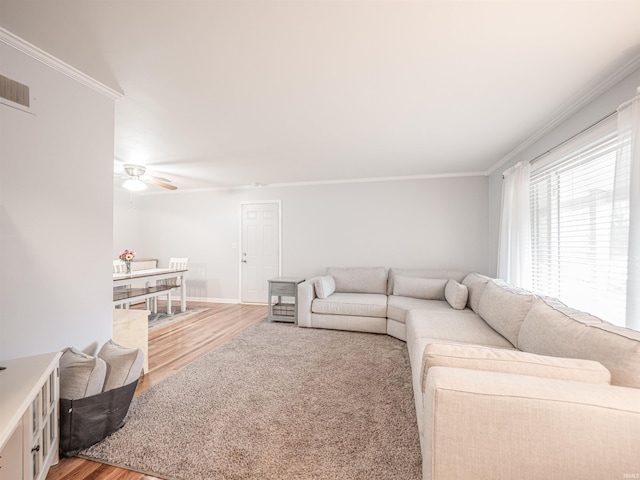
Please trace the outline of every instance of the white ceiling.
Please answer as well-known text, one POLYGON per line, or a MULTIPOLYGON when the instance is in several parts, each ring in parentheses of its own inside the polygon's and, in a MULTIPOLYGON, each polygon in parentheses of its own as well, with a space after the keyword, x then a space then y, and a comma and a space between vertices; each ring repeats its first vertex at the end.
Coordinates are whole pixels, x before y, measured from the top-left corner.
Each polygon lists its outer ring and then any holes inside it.
POLYGON ((116 160, 147 165, 150 172, 173 180, 181 189, 330 181, 366 178, 420 176, 485 172, 619 66, 640 53, 640 1, 498 1, 338 1, 40 0, 0 0, 1 26, 125 95, 116 102, 116 160))

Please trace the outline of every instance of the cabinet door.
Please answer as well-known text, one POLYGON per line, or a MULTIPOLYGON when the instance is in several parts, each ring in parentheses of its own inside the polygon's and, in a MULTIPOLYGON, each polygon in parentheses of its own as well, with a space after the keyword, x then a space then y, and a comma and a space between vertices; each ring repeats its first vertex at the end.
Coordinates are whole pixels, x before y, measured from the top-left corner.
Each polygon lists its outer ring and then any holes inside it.
POLYGON ((23 478, 23 467, 24 463, 23 454, 23 425, 21 420, 14 432, 0 451, 0 480, 14 480, 23 478))

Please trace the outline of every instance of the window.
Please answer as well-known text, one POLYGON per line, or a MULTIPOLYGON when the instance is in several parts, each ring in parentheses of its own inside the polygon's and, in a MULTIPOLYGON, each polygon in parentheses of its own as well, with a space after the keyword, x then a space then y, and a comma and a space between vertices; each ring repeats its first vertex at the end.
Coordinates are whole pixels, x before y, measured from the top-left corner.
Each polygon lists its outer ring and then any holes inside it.
MULTIPOLYGON (((532 275, 532 289, 538 293, 555 297, 567 304, 619 325, 625 325, 628 218, 627 209, 619 209, 620 204, 617 196, 614 210, 614 188, 616 180, 616 157, 620 148, 614 116, 564 145, 541 161, 532 165, 530 184, 532 275)), ((628 202, 628 194, 621 200, 628 202)))

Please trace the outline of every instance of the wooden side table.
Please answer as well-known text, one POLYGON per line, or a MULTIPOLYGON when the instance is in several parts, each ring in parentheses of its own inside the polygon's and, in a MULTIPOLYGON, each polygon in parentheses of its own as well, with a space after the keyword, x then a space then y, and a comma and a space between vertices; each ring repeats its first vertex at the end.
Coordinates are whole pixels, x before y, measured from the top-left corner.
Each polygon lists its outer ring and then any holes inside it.
POLYGON ((275 321, 288 322, 297 324, 297 286, 305 280, 304 278, 288 277, 278 277, 268 280, 268 321, 275 321), (277 297, 277 301, 273 304, 273 297, 277 297))

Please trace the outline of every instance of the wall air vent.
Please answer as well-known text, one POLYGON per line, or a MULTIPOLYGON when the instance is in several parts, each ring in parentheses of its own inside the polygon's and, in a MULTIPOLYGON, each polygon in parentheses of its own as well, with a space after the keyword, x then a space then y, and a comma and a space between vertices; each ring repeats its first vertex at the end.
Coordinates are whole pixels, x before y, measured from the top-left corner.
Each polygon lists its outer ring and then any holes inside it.
POLYGON ((24 107, 29 108, 30 102, 29 87, 21 83, 11 79, 3 75, 0 75, 0 97, 11 102, 15 103, 24 107))

